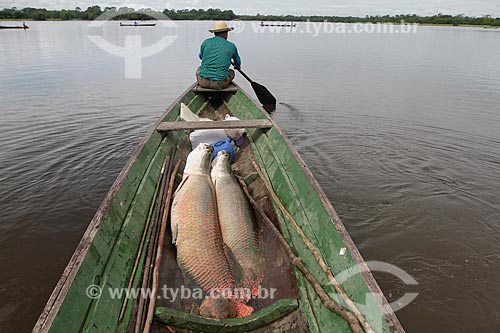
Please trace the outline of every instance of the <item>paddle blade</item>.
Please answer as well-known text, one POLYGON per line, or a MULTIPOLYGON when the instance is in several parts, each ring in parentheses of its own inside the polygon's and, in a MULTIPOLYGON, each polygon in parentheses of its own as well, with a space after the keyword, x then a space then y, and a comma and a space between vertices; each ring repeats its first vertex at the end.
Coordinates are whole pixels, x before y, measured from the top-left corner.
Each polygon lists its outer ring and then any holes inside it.
POLYGON ((259 101, 264 105, 275 105, 276 103, 276 99, 266 87, 255 82, 252 82, 251 84, 254 91, 259 101))

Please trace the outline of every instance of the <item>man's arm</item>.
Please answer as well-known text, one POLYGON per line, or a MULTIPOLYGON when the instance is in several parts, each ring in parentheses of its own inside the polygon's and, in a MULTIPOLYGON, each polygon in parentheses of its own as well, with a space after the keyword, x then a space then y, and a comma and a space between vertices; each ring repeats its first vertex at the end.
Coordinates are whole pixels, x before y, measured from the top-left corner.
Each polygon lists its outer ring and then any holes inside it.
POLYGON ((233 59, 234 67, 236 68, 240 68, 241 66, 241 59, 238 53, 237 47, 235 45, 234 50, 233 59))
POLYGON ((204 48, 204 44, 203 42, 200 48, 199 57, 200 60, 204 59, 203 58, 203 52, 204 48))

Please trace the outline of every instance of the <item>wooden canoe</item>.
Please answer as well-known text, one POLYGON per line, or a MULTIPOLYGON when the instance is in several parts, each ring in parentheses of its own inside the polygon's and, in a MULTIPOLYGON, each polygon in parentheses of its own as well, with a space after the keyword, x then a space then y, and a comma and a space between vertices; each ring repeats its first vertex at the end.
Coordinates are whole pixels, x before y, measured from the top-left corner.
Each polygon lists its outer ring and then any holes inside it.
POLYGON ((296 27, 296 24, 285 24, 287 23, 283 24, 271 24, 261 23, 260 26, 263 27, 296 27))
POLYGON ((25 30, 30 28, 27 26, 1 26, 0 24, 0 29, 23 29, 25 30))
POLYGON ((120 23, 120 26, 133 27, 138 27, 145 26, 149 27, 156 26, 156 23, 146 23, 130 24, 126 24, 120 23))
MULTIPOLYGON (((190 150, 188 134, 191 129, 207 126, 228 128, 247 127, 248 141, 238 153, 233 167, 245 180, 257 200, 280 230, 290 246, 330 295, 336 294, 325 275, 298 234, 270 196, 252 167, 252 160, 257 162, 282 203, 316 247, 334 274, 350 269, 353 276, 340 284, 355 303, 363 305, 363 313, 375 332, 405 332, 389 306, 379 287, 332 205, 306 165, 285 135, 263 108, 236 85, 216 92, 200 88, 194 85, 169 107, 146 135, 120 174, 95 215, 34 327, 33 332, 141 332, 141 299, 130 301, 114 297, 104 291, 99 298, 88 298, 88 287, 95 285, 104 290, 108 288, 137 288, 143 286, 155 260, 149 255, 155 236, 151 216, 156 216, 158 184, 167 159, 170 166, 185 159, 190 150), (179 118, 181 102, 200 115, 218 120, 229 113, 239 118, 242 122, 181 122, 179 118)), ((196 301, 159 299, 154 304, 154 319, 150 332, 175 332, 179 329, 208 332, 351 332, 345 320, 325 308, 311 286, 299 271, 295 269, 275 238, 263 227, 262 234, 265 241, 267 263, 263 287, 277 289, 276 297, 250 301, 256 312, 249 317, 233 319, 210 319, 198 316, 196 312, 196 301)), ((158 286, 182 287, 186 284, 176 264, 175 250, 166 231, 161 260, 156 262, 159 273, 158 286)), ((181 168, 174 181, 183 173, 181 168)))

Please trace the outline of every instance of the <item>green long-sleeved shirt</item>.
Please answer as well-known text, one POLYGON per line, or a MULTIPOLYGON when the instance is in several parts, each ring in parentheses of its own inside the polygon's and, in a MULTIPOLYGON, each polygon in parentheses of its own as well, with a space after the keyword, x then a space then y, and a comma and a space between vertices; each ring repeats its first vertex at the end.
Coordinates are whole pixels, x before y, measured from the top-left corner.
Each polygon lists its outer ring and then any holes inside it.
POLYGON ((231 60, 233 60, 236 66, 241 66, 241 60, 238 54, 237 48, 235 44, 219 36, 214 36, 214 37, 207 39, 202 43, 199 56, 202 61, 199 74, 205 78, 215 80, 223 80, 227 78, 228 74, 228 70, 231 65, 231 60))

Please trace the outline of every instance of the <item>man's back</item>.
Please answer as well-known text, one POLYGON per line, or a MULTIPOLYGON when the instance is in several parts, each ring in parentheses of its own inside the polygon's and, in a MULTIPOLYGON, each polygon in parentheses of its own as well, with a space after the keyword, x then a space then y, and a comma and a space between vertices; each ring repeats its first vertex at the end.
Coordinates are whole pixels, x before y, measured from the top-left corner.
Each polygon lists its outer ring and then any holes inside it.
POLYGON ((236 64, 240 63, 238 52, 236 46, 231 42, 219 36, 215 36, 205 40, 201 46, 200 55, 202 62, 199 73, 203 78, 218 80, 224 80, 228 75, 228 70, 231 64, 231 60, 234 59, 236 64))

